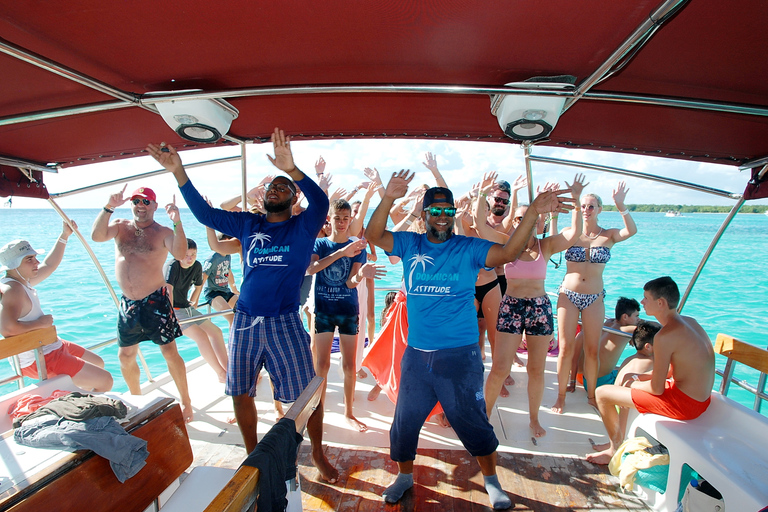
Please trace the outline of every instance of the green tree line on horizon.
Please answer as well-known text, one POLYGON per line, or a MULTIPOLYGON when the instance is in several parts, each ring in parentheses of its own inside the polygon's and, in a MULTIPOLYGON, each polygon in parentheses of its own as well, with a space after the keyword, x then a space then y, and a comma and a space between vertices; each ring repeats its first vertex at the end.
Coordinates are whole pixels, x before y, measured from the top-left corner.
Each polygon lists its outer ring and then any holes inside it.
MULTIPOLYGON (((625 206, 632 212, 661 212, 676 211, 682 213, 729 213, 732 207, 728 206, 696 205, 649 204, 631 204, 625 206)), ((738 213, 751 213, 760 214, 768 211, 768 206, 764 205, 744 205, 738 213)), ((604 205, 604 211, 616 211, 616 207, 612 205, 604 205)))

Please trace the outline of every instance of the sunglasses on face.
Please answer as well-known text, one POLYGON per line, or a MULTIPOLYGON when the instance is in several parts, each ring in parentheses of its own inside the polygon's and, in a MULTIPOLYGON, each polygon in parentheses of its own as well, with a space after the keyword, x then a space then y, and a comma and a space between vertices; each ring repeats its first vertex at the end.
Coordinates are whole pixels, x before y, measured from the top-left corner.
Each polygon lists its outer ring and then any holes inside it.
POLYGON ((448 217, 454 217, 456 212, 456 207, 428 207, 427 211, 431 217, 437 217, 444 213, 448 217))
POLYGON ((596 207, 593 205, 581 205, 581 209, 587 211, 593 211, 596 207))
POLYGON ((131 200, 134 205, 137 205, 143 202, 143 203, 145 206, 149 206, 151 202, 151 201, 145 198, 135 198, 131 200))
POLYGON ((511 200, 495 196, 493 198, 496 203, 499 203, 504 205, 508 205, 510 201, 511 200))
POLYGON ((282 194, 283 193, 289 192, 293 193, 292 189, 287 185, 283 184, 271 184, 270 182, 270 184, 266 186, 266 191, 275 191, 282 194))
POLYGON ((513 218, 513 222, 521 222, 523 218, 523 216, 517 216, 513 218))

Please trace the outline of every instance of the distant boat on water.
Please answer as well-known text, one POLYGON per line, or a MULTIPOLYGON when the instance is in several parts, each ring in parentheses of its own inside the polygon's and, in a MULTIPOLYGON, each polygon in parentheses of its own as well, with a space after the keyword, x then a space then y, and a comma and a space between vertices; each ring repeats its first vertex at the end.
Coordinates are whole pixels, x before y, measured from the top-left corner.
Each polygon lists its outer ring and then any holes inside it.
POLYGON ((678 217, 682 216, 681 213, 681 212, 673 210, 668 210, 665 215, 667 217, 678 217))

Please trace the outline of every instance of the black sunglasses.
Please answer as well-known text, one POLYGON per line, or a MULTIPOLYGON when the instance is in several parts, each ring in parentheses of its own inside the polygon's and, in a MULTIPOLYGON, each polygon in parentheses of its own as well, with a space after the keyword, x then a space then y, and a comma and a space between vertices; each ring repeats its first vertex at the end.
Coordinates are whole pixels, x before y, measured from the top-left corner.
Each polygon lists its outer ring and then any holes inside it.
POLYGON ((145 198, 133 198, 132 201, 134 205, 138 205, 142 201, 144 205, 149 206, 151 202, 151 201, 145 198))
POLYGON ((437 217, 444 213, 448 217, 454 217, 456 212, 456 207, 433 207, 428 207, 427 211, 431 217, 437 217))
POLYGON ((509 204, 510 200, 499 197, 494 196, 493 199, 494 199, 496 203, 500 203, 504 205, 505 205, 509 204))

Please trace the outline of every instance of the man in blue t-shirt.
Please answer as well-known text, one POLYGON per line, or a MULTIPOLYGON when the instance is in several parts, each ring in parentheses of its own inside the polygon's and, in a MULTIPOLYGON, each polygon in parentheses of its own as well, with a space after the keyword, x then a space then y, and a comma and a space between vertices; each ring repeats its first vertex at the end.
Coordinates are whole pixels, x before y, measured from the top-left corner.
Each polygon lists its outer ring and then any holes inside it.
POLYGON ((480 267, 495 267, 516 259, 523 250, 541 213, 570 210, 569 199, 557 197, 570 190, 546 192, 536 198, 516 230, 505 245, 453 234, 455 209, 451 190, 441 187, 431 188, 425 192, 422 215, 427 233, 391 232, 386 229, 387 216, 396 199, 404 197, 414 176, 409 170, 394 174, 366 229, 368 239, 391 255, 402 258, 408 301, 408 343, 402 358, 400 388, 390 435, 390 456, 398 463, 399 473, 395 481, 382 493, 387 503, 396 503, 413 484, 413 468, 420 430, 433 407, 439 400, 449 422, 467 450, 478 459, 492 508, 507 509, 513 504, 499 484, 496 474, 496 450, 498 442, 487 416, 483 388, 483 365, 477 341, 478 330, 474 305, 474 284, 480 267))
MULTIPOLYGON (((239 239, 242 246, 243 276, 229 343, 230 356, 225 392, 233 397, 234 412, 249 454, 257 445, 257 411, 252 397, 256 394, 257 377, 262 367, 267 369, 274 388, 274 399, 287 403, 295 401, 315 375, 310 346, 310 339, 299 317, 299 290, 313 250, 315 238, 326 219, 329 203, 324 191, 295 166, 290 146, 290 138, 276 128, 272 138, 275 156, 267 155, 271 163, 290 177, 278 176, 267 186, 264 201, 265 215, 246 212, 231 212, 212 208, 192 185, 174 148, 150 144, 147 150, 161 165, 174 174, 186 203, 198 221, 207 226, 239 239), (299 184, 309 203, 308 209, 293 217, 291 209, 298 200, 295 180, 299 184)), ((322 448, 323 408, 321 403, 307 421, 307 429, 312 445, 312 457, 322 479, 335 484, 339 473, 329 462, 322 448)))
POLYGON ((343 383, 345 418, 355 428, 361 432, 367 430, 367 426, 354 417, 353 406, 356 378, 356 355, 359 324, 359 306, 357 286, 367 278, 379 278, 384 272, 383 266, 366 263, 365 239, 354 241, 349 237, 349 228, 351 221, 351 207, 345 199, 338 199, 331 204, 329 215, 332 232, 329 237, 315 239, 314 251, 308 273, 315 275, 314 326, 315 363, 317 374, 326 379, 330 366, 331 351, 335 328, 339 330, 339 345, 344 379, 343 383))

